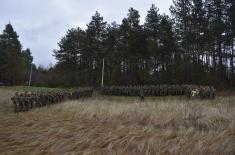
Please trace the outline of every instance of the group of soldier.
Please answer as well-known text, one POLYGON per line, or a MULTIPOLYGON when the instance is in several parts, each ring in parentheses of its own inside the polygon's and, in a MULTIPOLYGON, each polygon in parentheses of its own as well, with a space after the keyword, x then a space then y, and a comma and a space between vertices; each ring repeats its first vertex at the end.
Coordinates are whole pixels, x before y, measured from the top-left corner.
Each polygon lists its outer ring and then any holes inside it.
POLYGON ((185 95, 190 98, 195 99, 193 98, 208 99, 214 99, 215 97, 215 93, 216 91, 214 87, 204 86, 198 86, 192 85, 188 85, 185 91, 185 95))
MULTIPOLYGON (((101 88, 100 93, 103 95, 127 96, 140 96, 142 101, 144 98, 144 96, 165 96, 170 95, 174 96, 185 95, 190 98, 210 99, 214 99, 216 90, 212 87, 207 86, 185 85, 147 85, 142 86, 105 86, 101 88)), ((15 106, 15 112, 26 111, 35 107, 41 107, 53 104, 59 103, 66 100, 78 100, 76 99, 91 97, 93 92, 93 88, 79 88, 81 89, 67 91, 63 90, 51 91, 25 92, 21 93, 16 92, 16 93, 11 99, 15 106)))
POLYGON ((26 92, 22 92, 20 93, 16 92, 16 93, 11 99, 15 107, 15 112, 27 111, 35 107, 41 107, 53 104, 59 103, 66 100, 78 100, 76 99, 91 97, 93 92, 93 89, 91 88, 81 88, 81 89, 69 91, 60 90, 56 91, 50 91, 26 92))
POLYGON ((193 98, 199 97, 202 99, 213 99, 215 96, 215 90, 213 87, 205 86, 185 85, 145 85, 143 86, 105 86, 101 88, 101 94, 104 95, 126 96, 165 96, 170 95, 174 96, 185 95, 189 97, 195 97, 193 98))

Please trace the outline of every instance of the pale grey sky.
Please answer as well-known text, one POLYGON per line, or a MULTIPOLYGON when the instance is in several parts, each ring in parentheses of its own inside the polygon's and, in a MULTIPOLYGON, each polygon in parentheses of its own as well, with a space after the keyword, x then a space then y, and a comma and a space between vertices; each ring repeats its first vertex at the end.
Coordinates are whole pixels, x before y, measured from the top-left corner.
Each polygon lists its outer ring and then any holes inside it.
POLYGON ((169 8, 172 3, 172 0, 103 0, 0 0, 0 32, 1 34, 6 24, 10 22, 19 35, 19 39, 22 44, 24 49, 26 48, 30 48, 36 65, 40 64, 44 66, 48 66, 50 64, 55 64, 56 62, 52 54, 52 50, 58 48, 57 43, 66 33, 69 28, 76 27, 86 28, 86 24, 91 20, 91 16, 95 14, 95 11, 98 11, 103 16, 105 21, 109 23, 116 21, 119 25, 123 18, 127 16, 128 9, 131 7, 138 10, 141 16, 141 23, 143 23, 148 10, 153 3, 160 9, 160 13, 164 13, 169 14, 169 8))

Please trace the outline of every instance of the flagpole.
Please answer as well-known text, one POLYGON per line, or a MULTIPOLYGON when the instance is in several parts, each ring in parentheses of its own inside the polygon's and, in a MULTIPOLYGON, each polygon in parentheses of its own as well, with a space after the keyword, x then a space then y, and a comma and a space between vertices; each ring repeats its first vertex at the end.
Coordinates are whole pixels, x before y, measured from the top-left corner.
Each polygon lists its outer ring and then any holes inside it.
POLYGON ((32 72, 32 63, 31 66, 29 79, 29 83, 28 85, 30 88, 31 84, 32 72))
POLYGON ((104 58, 103 60, 102 72, 102 76, 101 87, 105 86, 104 85, 104 82, 103 84, 104 80, 104 58))

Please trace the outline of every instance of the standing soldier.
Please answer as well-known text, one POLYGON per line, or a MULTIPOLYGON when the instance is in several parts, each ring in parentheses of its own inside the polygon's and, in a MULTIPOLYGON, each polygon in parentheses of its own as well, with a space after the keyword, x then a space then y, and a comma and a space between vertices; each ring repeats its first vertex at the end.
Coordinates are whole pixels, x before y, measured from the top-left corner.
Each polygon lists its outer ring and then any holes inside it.
POLYGON ((29 103, 30 105, 29 101, 29 97, 27 96, 29 96, 27 90, 24 94, 23 98, 24 100, 23 99, 24 106, 24 110, 27 111, 29 110, 29 103))
POLYGON ((203 86, 199 86, 199 95, 201 99, 204 99, 204 91, 203 86))
POLYGON ((199 90, 196 86, 193 90, 192 88, 191 95, 191 97, 194 99, 198 97, 199 94, 199 90))
POLYGON ((24 98, 22 93, 21 92, 18 98, 19 108, 20 113, 22 110, 23 112, 24 104, 24 98))
POLYGON ((215 93, 216 89, 212 86, 210 92, 210 99, 214 99, 215 97, 215 93))
POLYGON ((13 103, 15 106, 15 112, 19 111, 18 110, 19 98, 18 92, 16 92, 15 97, 14 95, 11 99, 13 103))
POLYGON ((40 93, 38 92, 36 92, 35 95, 35 103, 36 107, 41 107, 40 97, 40 93))
POLYGON ((140 100, 141 102, 144 101, 144 95, 143 88, 140 88, 140 100))
POLYGON ((30 108, 31 110, 33 107, 33 95, 31 91, 28 95, 28 100, 30 108))

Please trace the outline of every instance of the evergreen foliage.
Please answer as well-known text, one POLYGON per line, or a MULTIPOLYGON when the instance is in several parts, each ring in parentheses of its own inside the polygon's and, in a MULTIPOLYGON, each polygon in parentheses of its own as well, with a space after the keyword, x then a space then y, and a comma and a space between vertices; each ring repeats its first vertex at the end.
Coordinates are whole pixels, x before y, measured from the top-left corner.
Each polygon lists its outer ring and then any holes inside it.
MULTIPOLYGON (((87 26, 87 28, 81 36, 85 37, 84 41, 80 48, 82 52, 79 56, 83 63, 76 63, 82 70, 73 70, 85 76, 76 81, 76 85, 87 84, 85 85, 99 86, 101 81, 102 59, 105 59, 105 77, 104 75, 105 84, 110 85, 162 84, 164 83, 173 84, 181 84, 185 83, 203 85, 215 85, 219 87, 226 86, 234 87, 234 35, 234 5, 233 1, 215 0, 173 0, 173 4, 170 8, 171 13, 171 17, 159 13, 159 9, 153 4, 147 13, 145 23, 141 26, 139 12, 133 8, 128 9, 127 17, 125 17, 120 25, 116 23, 108 24, 102 20, 104 19, 97 11, 91 21, 87 26)), ((58 61, 56 68, 63 64, 59 57, 55 56, 58 61)), ((67 46, 65 42, 63 46, 67 46)), ((68 33, 67 35, 73 35, 68 33)))
POLYGON ((4 29, 2 34, 0 34, 0 81, 1 81, 8 85, 17 85, 25 83, 25 82, 29 80, 27 79, 30 71, 32 60, 33 62, 33 58, 31 55, 30 49, 22 50, 22 46, 19 41, 17 33, 14 30, 11 24, 7 24, 4 29))

